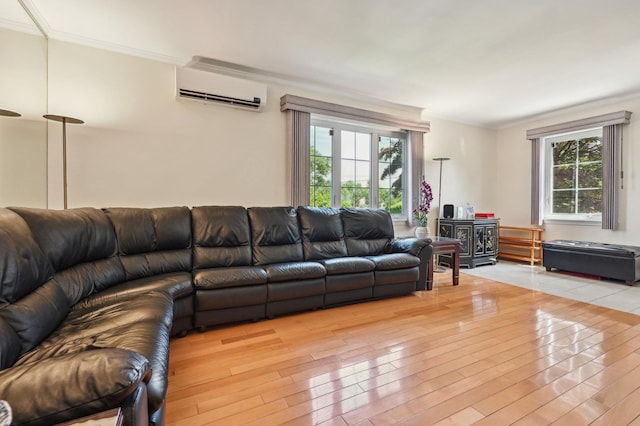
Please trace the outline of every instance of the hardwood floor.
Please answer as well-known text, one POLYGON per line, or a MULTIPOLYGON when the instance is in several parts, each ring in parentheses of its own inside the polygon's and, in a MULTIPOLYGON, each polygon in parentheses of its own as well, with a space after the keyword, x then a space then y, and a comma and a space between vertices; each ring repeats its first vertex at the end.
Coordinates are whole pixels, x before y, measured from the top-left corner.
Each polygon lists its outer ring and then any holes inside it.
POLYGON ((392 425, 467 425, 532 425, 543 424, 572 425, 640 425, 640 316, 621 312, 461 274, 459 287, 452 287, 449 273, 436 275, 435 290, 404 297, 282 317, 275 319, 194 333, 172 340, 167 415, 168 425, 279 425, 392 425))

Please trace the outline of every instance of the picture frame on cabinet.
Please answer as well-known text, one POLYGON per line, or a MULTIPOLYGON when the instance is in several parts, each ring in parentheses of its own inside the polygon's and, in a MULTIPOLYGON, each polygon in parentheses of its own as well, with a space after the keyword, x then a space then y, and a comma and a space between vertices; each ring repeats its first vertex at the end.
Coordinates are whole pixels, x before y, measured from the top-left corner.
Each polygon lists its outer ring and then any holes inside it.
POLYGON ((474 219, 475 217, 475 213, 473 205, 467 204, 465 208, 465 218, 468 219, 474 219))

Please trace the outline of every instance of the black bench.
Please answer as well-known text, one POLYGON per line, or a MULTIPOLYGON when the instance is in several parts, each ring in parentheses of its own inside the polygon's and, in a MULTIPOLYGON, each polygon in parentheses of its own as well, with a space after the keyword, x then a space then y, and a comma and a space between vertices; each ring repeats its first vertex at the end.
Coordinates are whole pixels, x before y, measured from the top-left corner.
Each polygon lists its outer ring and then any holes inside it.
POLYGON ((629 286, 636 281, 640 280, 640 247, 615 244, 565 240, 556 240, 543 243, 543 265, 549 272, 552 268, 625 281, 629 286))

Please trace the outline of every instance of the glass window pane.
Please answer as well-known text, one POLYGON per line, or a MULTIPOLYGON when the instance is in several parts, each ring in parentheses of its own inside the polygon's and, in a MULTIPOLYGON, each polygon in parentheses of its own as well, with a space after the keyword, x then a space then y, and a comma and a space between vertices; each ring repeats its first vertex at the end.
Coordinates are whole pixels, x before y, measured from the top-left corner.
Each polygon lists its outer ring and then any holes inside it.
POLYGON ((565 164, 571 164, 575 163, 576 159, 577 142, 575 140, 571 141, 555 142, 553 145, 553 161, 554 165, 565 164))
POLYGON ((380 138, 378 155, 379 159, 379 182, 380 188, 388 188, 391 190, 389 194, 397 204, 398 198, 400 194, 400 202, 403 188, 403 180, 404 152, 405 141, 401 139, 384 136, 380 138))
POLYGON ((347 182, 351 183, 348 186, 354 186, 356 179, 356 165, 354 160, 347 160, 343 159, 341 162, 341 180, 342 186, 347 186, 346 184, 347 182))
POLYGON ((310 164, 311 167, 310 174, 311 172, 310 179, 312 185, 330 185, 332 180, 331 178, 332 168, 332 160, 330 157, 326 157, 312 156, 310 164))
POLYGON ((348 187, 344 187, 341 189, 342 207, 359 207, 358 202, 358 195, 356 189, 352 186, 348 187))
POLYGON ((594 214, 602 212, 602 190, 579 190, 578 193, 578 213, 585 214, 594 214))
POLYGON ((388 165, 388 163, 379 162, 379 188, 386 188, 386 189, 390 188, 390 187, 391 180, 387 173, 386 169, 388 165))
POLYGON ((387 189, 380 189, 378 192, 380 203, 379 209, 380 208, 390 211, 393 214, 401 214, 403 210, 403 199, 402 192, 395 192, 395 194, 391 191, 387 189))
POLYGON ((355 187, 355 207, 363 208, 370 207, 369 196, 370 192, 368 188, 355 187))
POLYGON ((553 189, 570 189, 575 187, 575 168, 574 164, 569 166, 558 166, 553 168, 553 189))
POLYGON ((332 137, 330 128, 318 126, 311 126, 310 145, 310 186, 309 190, 310 200, 310 205, 324 207, 331 206, 332 165, 332 137))
POLYGON ((341 157, 348 159, 356 159, 356 151, 355 132, 345 131, 341 131, 341 157))
POLYGON ((356 136, 356 141, 355 145, 356 147, 355 158, 359 160, 370 161, 371 157, 371 134, 357 133, 356 136))
POLYGON ((568 191, 553 191, 553 213, 575 213, 575 191, 570 190, 568 191))
POLYGON ((327 156, 332 156, 332 137, 330 134, 330 129, 326 128, 317 128, 315 136, 315 149, 320 155, 327 156))
POLYGON ((595 161, 602 161, 603 145, 600 137, 592 137, 590 138, 585 138, 580 140, 578 147, 579 156, 578 161, 582 162, 595 161))
POLYGON ((312 191, 311 193, 312 197, 311 201, 311 205, 318 207, 331 207, 331 187, 319 186, 321 187, 312 187, 312 191))
POLYGON ((356 180, 356 184, 357 184, 363 187, 369 187, 370 177, 370 162, 366 161, 356 161, 355 164, 356 180))
POLYGON ((602 188, 602 164, 603 163, 599 162, 592 163, 580 164, 578 168, 578 188, 602 188))

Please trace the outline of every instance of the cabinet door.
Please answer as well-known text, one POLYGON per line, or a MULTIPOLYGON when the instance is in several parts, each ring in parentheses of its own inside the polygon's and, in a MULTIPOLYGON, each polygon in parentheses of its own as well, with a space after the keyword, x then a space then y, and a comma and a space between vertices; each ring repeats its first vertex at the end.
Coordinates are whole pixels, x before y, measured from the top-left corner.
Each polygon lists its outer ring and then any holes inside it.
POLYGON ((456 225, 455 228, 455 234, 454 238, 461 240, 460 249, 460 256, 463 257, 468 256, 472 256, 472 252, 473 248, 472 244, 473 234, 471 225, 456 225))
POLYGON ((476 256, 485 254, 485 242, 486 236, 485 234, 486 230, 484 226, 476 226, 474 234, 474 253, 476 256))
POLYGON ((485 234, 485 254, 489 254, 493 255, 497 253, 497 244, 498 240, 497 235, 497 231, 498 229, 496 225, 487 225, 484 232, 485 234))

